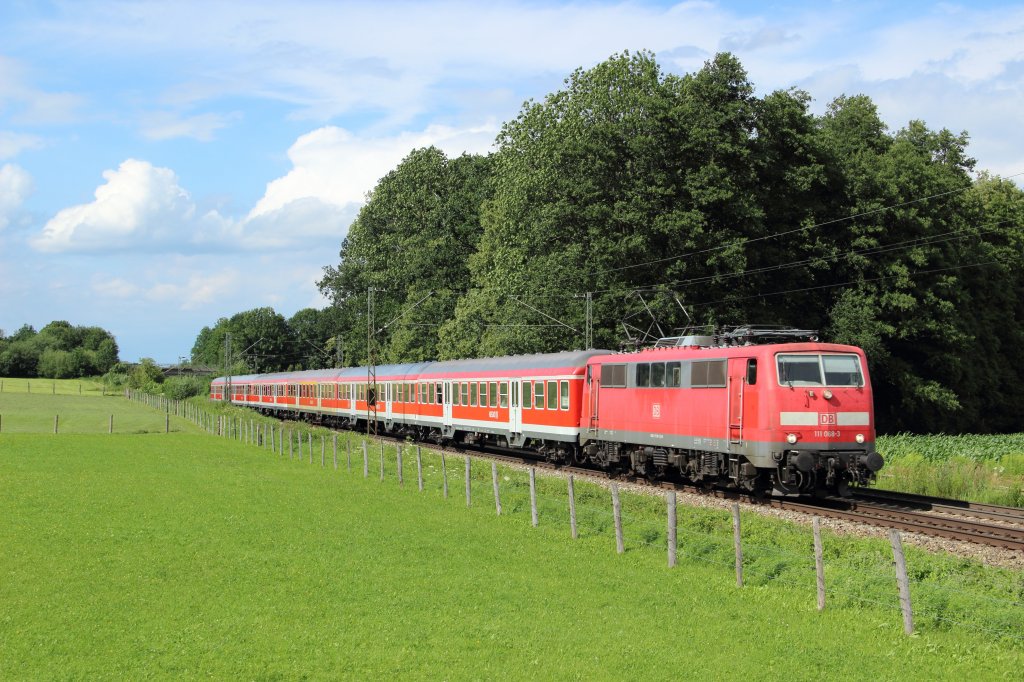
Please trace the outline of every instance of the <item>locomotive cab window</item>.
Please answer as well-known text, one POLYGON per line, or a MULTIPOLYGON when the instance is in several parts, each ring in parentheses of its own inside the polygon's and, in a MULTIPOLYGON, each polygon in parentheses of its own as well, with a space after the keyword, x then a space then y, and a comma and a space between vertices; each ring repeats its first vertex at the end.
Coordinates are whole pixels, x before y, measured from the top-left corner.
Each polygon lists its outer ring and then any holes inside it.
POLYGON ((636 387, 650 387, 650 365, 646 363, 640 363, 636 365, 636 387))
POLYGON ((810 354, 806 355, 777 355, 779 385, 792 387, 797 386, 863 386, 864 382, 859 359, 856 355, 842 354, 831 354, 823 355, 810 354))

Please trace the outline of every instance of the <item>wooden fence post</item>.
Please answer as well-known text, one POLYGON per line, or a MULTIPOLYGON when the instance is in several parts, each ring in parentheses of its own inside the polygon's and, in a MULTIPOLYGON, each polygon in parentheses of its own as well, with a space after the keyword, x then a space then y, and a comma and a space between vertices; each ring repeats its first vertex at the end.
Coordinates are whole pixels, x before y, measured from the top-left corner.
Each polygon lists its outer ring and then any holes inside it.
POLYGON ((668 521, 667 532, 668 554, 668 566, 671 568, 677 566, 677 514, 676 491, 670 491, 667 496, 667 513, 668 521))
POLYGON ((337 433, 332 434, 333 459, 334 470, 338 470, 337 450, 337 433))
POLYGON ((441 455, 442 470, 443 480, 443 493, 444 499, 448 499, 449 495, 449 491, 447 474, 446 465, 446 460, 444 452, 442 450, 441 455))
POLYGON ((418 488, 420 492, 423 492, 424 488, 422 469, 421 452, 421 448, 418 444, 416 447, 417 473, 418 477, 418 488))
POLYGON ((352 442, 351 435, 346 433, 347 455, 347 468, 349 473, 351 473, 351 464, 352 442))
POLYGON ((309 463, 312 464, 313 462, 313 447, 312 434, 311 432, 307 434, 307 438, 309 455, 309 463))
POLYGON ((58 434, 59 415, 55 415, 54 424, 54 434, 58 434))
POLYGON ((289 431, 288 442, 289 448, 289 458, 294 460, 293 441, 293 435, 291 431, 289 431))
POLYGON ((538 514, 536 496, 535 467, 530 467, 529 470, 530 495, 531 509, 531 519, 533 527, 538 527, 538 514))
POLYGON ((906 564, 900 535, 897 530, 892 529, 889 534, 895 562, 900 602, 903 618, 905 634, 912 634, 914 630, 913 615, 906 564))
POLYGON ((113 427, 114 415, 110 414, 109 418, 108 433, 111 434, 113 433, 113 427))
POLYGON ((165 433, 169 433, 169 423, 170 413, 166 411, 165 416, 165 433))
POLYGON ((384 481, 385 477, 385 446, 383 440, 381 440, 380 445, 380 481, 384 481))
POLYGON ((321 464, 322 468, 325 467, 325 436, 321 433, 321 464))
POLYGON ((817 611, 823 611, 825 607, 825 581, 823 563, 823 554, 820 533, 820 519, 816 515, 813 519, 813 531, 814 549, 817 589, 817 611))
POLYGON ((363 454, 364 464, 363 468, 364 478, 368 478, 368 447, 365 438, 362 442, 362 446, 363 454))
POLYGON ((500 516, 502 511, 497 470, 496 462, 492 462, 492 481, 496 510, 496 514, 500 516))
POLYGON ((571 473, 568 477, 568 491, 570 518, 571 536, 574 540, 578 538, 576 511, 574 491, 574 478, 571 473))
POLYGON ((400 486, 404 486, 403 465, 402 455, 403 449, 401 445, 397 445, 396 448, 397 473, 398 481, 400 486))
POLYGON ((616 551, 620 554, 624 554, 624 543, 621 516, 621 505, 619 495, 619 489, 617 483, 612 483, 611 488, 616 541, 616 551))
POLYGON ((734 503, 732 508, 734 536, 735 558, 735 567, 738 588, 743 586, 743 574, 740 518, 740 509, 738 503, 734 503))
POLYGON ((465 487, 466 503, 467 507, 471 506, 471 487, 470 483, 471 471, 471 464, 470 455, 465 455, 465 487))

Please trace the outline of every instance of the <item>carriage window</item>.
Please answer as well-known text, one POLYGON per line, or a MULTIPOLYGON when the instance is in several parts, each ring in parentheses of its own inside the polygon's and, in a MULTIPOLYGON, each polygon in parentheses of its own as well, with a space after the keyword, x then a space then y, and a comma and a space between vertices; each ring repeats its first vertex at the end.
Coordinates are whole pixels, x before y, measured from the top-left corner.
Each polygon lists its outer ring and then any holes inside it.
POLYGON ((461 403, 464 407, 469 405, 469 392, 468 383, 464 382, 461 385, 461 403))
POLYGON ((651 363, 651 370, 650 385, 653 387, 665 387, 665 363, 651 363))
POLYGON ((681 387, 681 362, 668 362, 666 365, 666 386, 672 388, 681 387))
POLYGON ((478 395, 477 392, 477 382, 470 382, 470 406, 476 407, 478 403, 477 402, 478 395))
POLYGON ((487 382, 481 382, 479 386, 479 405, 482 407, 487 407, 488 399, 488 386, 487 382))
POLYGON ((527 410, 532 409, 532 384, 528 381, 524 381, 522 385, 523 387, 523 400, 522 407, 527 410))
POLYGON ((547 409, 552 410, 556 410, 558 406, 557 381, 547 381, 547 409))
POLYGON ((445 385, 438 381, 435 385, 435 404, 444 404, 444 397, 443 386, 445 385))
POLYGON ((569 384, 567 380, 560 381, 560 410, 568 410, 570 405, 569 384))
POLYGON ((640 363, 636 365, 636 387, 648 387, 650 384, 650 365, 646 363, 640 363))
POLYGON ((544 405, 544 382, 538 381, 534 383, 534 407, 537 409, 543 409, 544 405))
MULTIPOLYGON (((498 382, 490 382, 489 385, 488 395, 489 397, 489 407, 498 407, 498 382)), ((505 386, 504 382, 500 385, 504 388, 505 386)), ((503 407, 506 405, 502 405, 503 407)))
MULTIPOLYGON (((498 384, 499 390, 499 406, 502 408, 508 408, 508 391, 509 391, 507 382, 502 382, 498 384)), ((493 388, 492 393, 493 395, 493 388)))

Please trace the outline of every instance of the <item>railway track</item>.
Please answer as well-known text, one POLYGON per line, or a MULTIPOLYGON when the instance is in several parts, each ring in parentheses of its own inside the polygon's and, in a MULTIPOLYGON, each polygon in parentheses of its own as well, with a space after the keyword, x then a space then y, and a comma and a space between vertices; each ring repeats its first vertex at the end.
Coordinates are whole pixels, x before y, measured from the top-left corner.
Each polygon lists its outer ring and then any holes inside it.
MULTIPOLYGON (((701 488, 692 484, 668 481, 655 481, 573 465, 559 465, 526 457, 511 451, 484 450, 460 445, 438 446, 430 443, 431 448, 454 454, 493 459, 512 464, 535 467, 600 480, 618 480, 634 484, 736 500, 783 510, 856 522, 881 527, 1024 552, 1024 509, 871 489, 856 489, 852 498, 803 499, 780 497, 756 497, 737 491, 701 488)), ((379 435, 375 437, 394 444, 406 443, 404 439, 379 435)))

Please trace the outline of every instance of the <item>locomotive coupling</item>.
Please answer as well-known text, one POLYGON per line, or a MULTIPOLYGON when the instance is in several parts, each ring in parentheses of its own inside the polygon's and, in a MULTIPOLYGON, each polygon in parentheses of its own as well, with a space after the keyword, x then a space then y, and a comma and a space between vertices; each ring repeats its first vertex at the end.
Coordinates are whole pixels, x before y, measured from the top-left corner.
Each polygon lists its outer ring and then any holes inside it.
POLYGON ((814 468, 815 460, 814 456, 809 451, 799 451, 791 453, 789 460, 789 464, 796 466, 797 469, 803 472, 809 472, 814 468))

